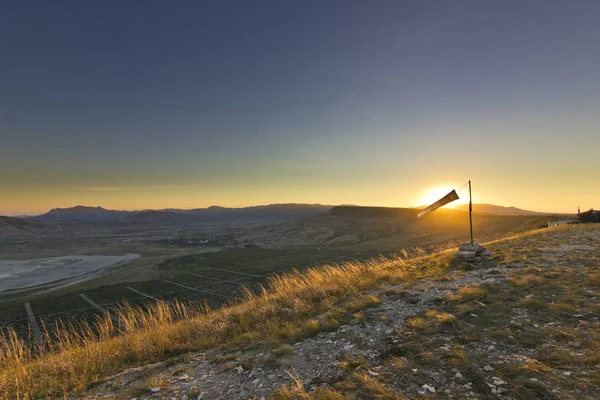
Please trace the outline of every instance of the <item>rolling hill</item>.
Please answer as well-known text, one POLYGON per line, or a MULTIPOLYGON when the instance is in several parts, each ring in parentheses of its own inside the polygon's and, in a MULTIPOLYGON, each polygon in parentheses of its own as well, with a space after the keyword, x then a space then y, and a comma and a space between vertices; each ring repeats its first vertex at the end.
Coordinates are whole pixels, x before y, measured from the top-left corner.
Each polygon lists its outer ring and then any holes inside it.
POLYGON ((47 213, 37 216, 28 218, 34 220, 48 222, 72 221, 87 222, 95 222, 116 220, 133 214, 135 212, 127 211, 122 211, 108 210, 101 207, 91 207, 78 205, 78 206, 67 208, 56 208, 51 210, 47 213))
POLYGON ((0 216, 0 238, 19 237, 28 236, 34 234, 38 234, 51 232, 54 228, 52 225, 39 221, 33 221, 20 218, 0 216))
MULTIPOLYGON (((473 204, 473 213, 488 214, 515 215, 547 215, 552 213, 546 213, 521 209, 516 207, 508 207, 489 204, 481 203, 483 204, 473 204)), ((468 211, 468 204, 460 204, 456 206, 451 208, 462 211, 468 211)))
MULTIPOLYGON (((335 206, 326 214, 275 224, 248 231, 243 239, 268 247, 309 246, 359 246, 383 250, 389 247, 408 247, 434 243, 446 243, 452 241, 466 241, 469 237, 469 218, 467 212, 446 208, 441 209, 421 218, 417 217, 415 209, 408 208, 359 207, 357 206, 335 206)), ((515 233, 546 226, 548 221, 559 217, 539 215, 477 214, 473 219, 475 239, 481 241, 510 233, 515 233)))

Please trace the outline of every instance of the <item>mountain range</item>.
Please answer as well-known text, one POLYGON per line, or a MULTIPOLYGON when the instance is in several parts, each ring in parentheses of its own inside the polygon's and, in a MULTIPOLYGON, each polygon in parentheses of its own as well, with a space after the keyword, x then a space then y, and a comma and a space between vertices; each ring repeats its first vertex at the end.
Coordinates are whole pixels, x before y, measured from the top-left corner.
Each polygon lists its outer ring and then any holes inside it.
MULTIPOLYGON (((181 225, 201 223, 224 223, 233 222, 256 223, 271 223, 292 220, 324 214, 333 209, 333 214, 342 213, 348 208, 336 206, 316 204, 291 204, 276 204, 234 208, 212 206, 207 208, 150 210, 130 211, 110 210, 102 207, 78 206, 66 208, 55 208, 44 214, 26 217, 27 221, 54 222, 116 222, 158 225, 181 225)), ((550 214, 520 209, 515 207, 507 207, 489 204, 473 204, 473 212, 481 214, 517 215, 539 215, 550 214)), ((395 208, 371 207, 359 207, 360 212, 376 212, 383 215, 387 213, 394 213, 395 208)), ((461 211, 468 211, 468 204, 462 204, 452 208, 461 211)), ((16 217, 13 222, 20 219, 16 217)))
POLYGON ((77 206, 69 208, 55 208, 44 214, 27 218, 31 220, 46 222, 64 222, 68 221, 85 222, 105 222, 114 221, 151 224, 170 224, 181 225, 199 223, 249 222, 264 223, 283 221, 312 216, 324 213, 331 209, 331 205, 311 204, 273 204, 238 208, 230 208, 215 206, 187 210, 177 209, 130 211, 122 211, 110 210, 100 207, 77 206))

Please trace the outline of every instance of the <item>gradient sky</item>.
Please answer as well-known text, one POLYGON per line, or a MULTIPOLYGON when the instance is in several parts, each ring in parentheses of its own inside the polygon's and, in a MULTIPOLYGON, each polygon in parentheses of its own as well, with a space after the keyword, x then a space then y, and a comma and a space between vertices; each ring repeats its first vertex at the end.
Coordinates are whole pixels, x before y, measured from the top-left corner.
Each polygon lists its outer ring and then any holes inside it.
POLYGON ((421 205, 433 187, 461 187, 469 178, 473 181, 474 201, 516 206, 541 211, 569 212, 600 206, 600 11, 599 1, 468 1, 331 1, 38 1, 0 1, 0 214, 32 213, 81 204, 117 209, 229 206, 292 202, 397 206, 421 205))

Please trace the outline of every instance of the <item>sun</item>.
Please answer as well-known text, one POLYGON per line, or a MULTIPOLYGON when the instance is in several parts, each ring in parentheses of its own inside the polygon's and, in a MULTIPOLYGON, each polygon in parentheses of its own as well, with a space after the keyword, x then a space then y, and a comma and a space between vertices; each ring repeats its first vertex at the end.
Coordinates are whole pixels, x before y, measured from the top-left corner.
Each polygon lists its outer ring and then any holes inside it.
MULTIPOLYGON (((448 185, 437 185, 425 189, 420 193, 415 202, 415 207, 421 207, 428 206, 432 204, 441 198, 446 195, 454 189, 456 189, 458 194, 458 188, 448 185)), ((463 193, 459 193, 459 199, 446 206, 451 207, 455 205, 464 203, 468 202, 468 197, 463 193)))

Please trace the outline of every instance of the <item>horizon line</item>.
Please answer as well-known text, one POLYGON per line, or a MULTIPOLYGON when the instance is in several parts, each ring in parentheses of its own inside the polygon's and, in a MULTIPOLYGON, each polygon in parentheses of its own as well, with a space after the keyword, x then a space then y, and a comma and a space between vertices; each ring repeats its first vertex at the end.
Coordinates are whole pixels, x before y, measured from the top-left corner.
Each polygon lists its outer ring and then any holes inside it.
MULTIPOLYGON (((62 207, 53 207, 46 211, 36 212, 0 213, 1 216, 17 218, 22 217, 33 217, 42 215, 54 210, 64 210, 78 207, 93 208, 101 208, 108 211, 127 212, 162 211, 176 210, 187 211, 205 209, 216 207, 230 209, 239 209, 255 207, 261 207, 281 205, 303 205, 322 206, 339 207, 343 206, 364 207, 389 208, 397 208, 420 209, 428 206, 384 206, 370 205, 348 204, 336 204, 312 203, 306 203, 288 202, 284 203, 252 204, 250 205, 233 207, 221 206, 215 204, 205 207, 182 208, 172 207, 151 209, 153 208, 133 209, 121 209, 105 208, 100 205, 87 205, 77 204, 72 206, 62 207)), ((515 208, 522 211, 527 211, 546 214, 577 214, 574 212, 560 212, 556 211, 548 212, 543 211, 529 210, 520 207, 509 205, 511 206, 500 205, 489 203, 473 203, 473 205, 486 205, 507 208, 515 208)), ((449 205, 443 208, 455 209, 469 203, 459 203, 461 204, 449 205)))

